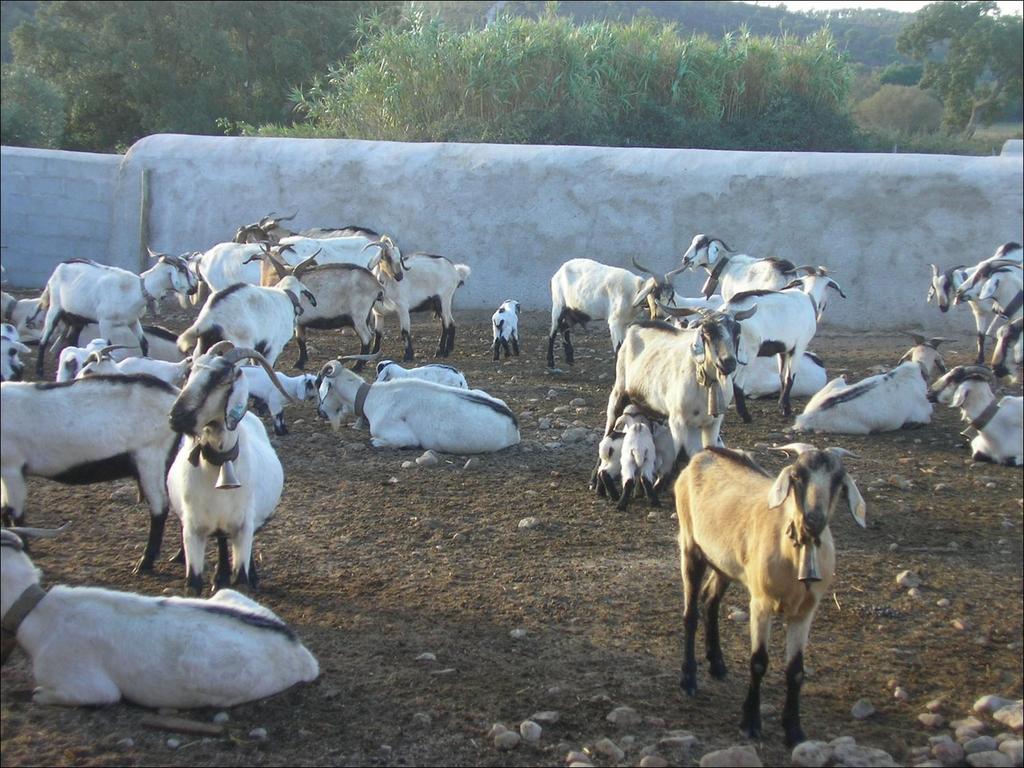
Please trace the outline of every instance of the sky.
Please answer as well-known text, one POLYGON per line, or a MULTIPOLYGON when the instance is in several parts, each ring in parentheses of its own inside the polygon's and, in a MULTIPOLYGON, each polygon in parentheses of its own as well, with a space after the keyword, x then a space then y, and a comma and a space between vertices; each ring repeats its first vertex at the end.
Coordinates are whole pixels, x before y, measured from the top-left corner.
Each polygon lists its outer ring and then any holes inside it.
MULTIPOLYGON (((789 0, 785 2, 771 1, 759 1, 758 5, 776 6, 784 4, 789 10, 797 11, 826 10, 845 8, 881 8, 893 10, 910 12, 915 11, 926 5, 930 4, 927 0, 923 2, 918 2, 914 0, 882 2, 862 2, 858 0, 837 0, 827 1, 805 0, 789 0)), ((1002 14, 1012 14, 1021 15, 1024 8, 1024 0, 1005 0, 997 3, 1000 8, 1002 14)))

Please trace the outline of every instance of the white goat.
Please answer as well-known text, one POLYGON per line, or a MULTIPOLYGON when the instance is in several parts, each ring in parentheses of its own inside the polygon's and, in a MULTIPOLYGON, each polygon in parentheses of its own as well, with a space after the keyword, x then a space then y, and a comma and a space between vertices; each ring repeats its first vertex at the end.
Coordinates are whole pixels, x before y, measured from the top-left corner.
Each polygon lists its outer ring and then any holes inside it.
MULTIPOLYGON (((967 278, 968 270, 961 264, 941 272, 936 265, 931 264, 932 274, 926 301, 935 300, 940 312, 947 313, 950 307, 962 302, 956 300, 956 294, 967 278)), ((999 319, 992 310, 991 302, 981 302, 974 298, 964 298, 973 316, 976 328, 977 363, 983 362, 985 341, 987 327, 990 331, 998 324, 999 319)))
MULTIPOLYGON (((780 393, 780 380, 777 361, 769 357, 755 357, 748 361, 744 376, 744 395, 749 398, 758 398, 776 396, 780 393)), ((793 388, 790 393, 792 397, 811 397, 821 390, 827 383, 827 372, 821 359, 813 353, 805 352, 796 363, 793 388)))
POLYGON ((980 286, 978 297, 979 301, 991 300, 995 313, 1005 320, 1010 322, 1024 315, 1024 278, 1022 278, 1022 269, 1018 266, 1010 266, 1002 269, 994 270, 980 286))
POLYGON ((802 271, 811 273, 818 268, 811 266, 795 266, 787 260, 775 258, 757 258, 744 254, 731 254, 732 250, 719 238, 699 234, 694 237, 682 258, 682 268, 703 267, 709 272, 709 277, 700 291, 704 297, 709 297, 718 289, 726 302, 739 292, 757 290, 777 290, 783 288, 802 271))
POLYGON ((14 325, 4 322, 0 328, 0 381, 20 381, 24 371, 24 363, 19 359, 19 354, 28 354, 30 349, 20 341, 18 330, 14 325))
POLYGON ((44 531, 17 528, 0 532, 0 595, 5 631, 12 622, 17 641, 32 659, 32 671, 36 685, 33 700, 38 705, 101 706, 124 700, 150 708, 228 707, 270 696, 301 682, 312 682, 319 674, 319 664, 287 625, 268 609, 229 589, 208 600, 147 596, 92 587, 53 586, 46 590, 39 586, 40 573, 29 558, 17 533, 36 536, 44 531))
POLYGON ((977 461, 984 461, 1018 467, 1024 465, 1024 398, 1006 396, 997 401, 989 385, 995 380, 991 370, 983 366, 957 366, 933 384, 929 392, 929 400, 961 409, 961 417, 970 424, 963 434, 971 439, 972 458, 977 461))
POLYGON ((40 315, 40 306, 41 298, 29 299, 17 299, 5 292, 1 293, 2 298, 0 314, 4 322, 12 324, 17 328, 20 340, 24 343, 36 342, 40 339, 42 328, 40 315))
MULTIPOLYGON (((220 538, 220 558, 214 580, 214 589, 233 583, 256 587, 257 580, 252 553, 253 537, 275 510, 283 489, 283 468, 257 416, 246 412, 249 396, 248 379, 236 364, 250 357, 264 367, 273 384, 278 382, 268 363, 254 349, 234 348, 231 343, 223 340, 194 361, 189 379, 169 411, 172 430, 186 436, 168 473, 167 486, 172 508, 181 519, 186 565, 186 588, 196 594, 202 592, 206 541, 215 532, 220 538), (231 549, 230 572, 226 556, 228 542, 231 549)), ((281 393, 290 398, 282 386, 281 393)))
MULTIPOLYGON (((361 355, 369 352, 374 330, 369 324, 373 307, 383 299, 383 288, 372 272, 361 266, 353 264, 333 264, 315 265, 314 258, 319 258, 319 250, 300 265, 291 267, 282 261, 274 248, 269 248, 259 257, 262 261, 261 285, 270 288, 288 276, 295 276, 317 299, 315 307, 304 311, 296 320, 295 335, 300 355, 294 366, 303 369, 308 361, 306 338, 306 329, 337 329, 352 327, 361 342, 361 355)), ((357 371, 363 366, 361 362, 356 365, 357 371)))
MULTIPOLYGON (((641 307, 646 303, 651 317, 655 316, 658 302, 674 300, 675 294, 671 280, 681 269, 670 272, 660 279, 653 274, 646 280, 623 268, 610 266, 585 258, 576 258, 563 263, 551 278, 552 309, 548 343, 548 368, 555 368, 554 343, 559 332, 563 333, 563 349, 567 365, 574 365, 574 350, 571 340, 571 330, 574 325, 585 327, 590 320, 605 319, 608 324, 613 351, 617 351, 623 342, 627 326, 639 317, 641 307)), ((639 269, 647 271, 633 259, 633 263, 639 269)))
POLYGON ((167 416, 179 390, 149 375, 132 376, 96 376, 64 383, 3 383, 0 390, 3 417, 0 423, 0 481, 3 517, 6 523, 23 521, 27 493, 26 476, 35 476, 69 484, 87 484, 134 476, 150 512, 149 540, 135 571, 151 571, 161 543, 168 507, 166 484, 167 467, 180 438, 168 426, 167 416))
POLYGON ((589 486, 600 498, 609 497, 617 502, 620 498, 619 484, 622 474, 621 461, 623 440, 626 426, 636 421, 642 421, 649 426, 652 433, 655 449, 654 473, 657 480, 654 485, 656 493, 660 493, 668 474, 674 466, 676 455, 675 445, 670 430, 664 422, 657 419, 648 419, 643 416, 640 408, 632 404, 627 406, 617 420, 612 432, 600 440, 598 448, 598 462, 592 474, 589 486))
MULTIPOLYGON (((147 355, 151 359, 175 363, 184 360, 188 354, 177 349, 178 333, 157 325, 143 325, 143 334, 148 346, 147 355)), ((133 335, 125 329, 119 329, 112 332, 109 344, 120 346, 121 350, 113 353, 114 360, 120 360, 130 356, 141 356, 141 349, 133 335)), ((102 338, 97 324, 91 323, 83 326, 77 336, 70 341, 77 346, 83 346, 95 339, 102 338)))
POLYGON ((468 389, 468 383, 464 374, 454 367, 442 364, 428 364, 409 369, 404 368, 393 360, 381 360, 376 367, 376 381, 379 383, 406 378, 416 378, 455 388, 468 389))
POLYGON ((316 402, 318 398, 315 381, 316 377, 312 374, 302 374, 295 376, 289 376, 281 372, 274 372, 278 385, 273 384, 267 371, 261 366, 244 366, 240 369, 248 380, 249 396, 259 404, 257 410, 265 409, 273 419, 274 432, 278 435, 288 434, 283 412, 287 401, 281 394, 282 389, 296 402, 307 401, 316 402))
POLYGON ((275 287, 262 287, 239 283, 210 295, 194 323, 178 337, 178 349, 185 352, 195 347, 194 355, 198 356, 218 341, 227 340, 238 346, 255 349, 263 355, 272 366, 293 335, 296 320, 309 306, 316 307, 316 298, 295 276, 288 276, 278 282, 275 287))
POLYGON ((56 377, 56 382, 68 382, 77 378, 80 371, 91 354, 111 346, 109 340, 102 338, 94 338, 83 347, 71 346, 64 347, 59 356, 56 377))
POLYGON ((866 378, 853 385, 847 385, 844 376, 834 379, 810 400, 803 412, 796 419, 791 431, 856 434, 865 434, 895 430, 930 423, 932 406, 927 397, 927 383, 947 369, 937 347, 944 339, 938 338, 927 339, 911 332, 916 344, 902 356, 895 368, 885 373, 866 378))
POLYGON ((518 319, 520 315, 520 302, 509 299, 502 303, 492 316, 492 338, 493 360, 498 361, 501 350, 504 350, 506 359, 510 356, 510 352, 519 357, 518 319))
MULTIPOLYGON (((818 307, 813 297, 806 293, 798 286, 776 291, 755 290, 736 293, 724 306, 723 311, 733 313, 757 306, 757 314, 742 326, 742 342, 745 356, 778 356, 778 365, 780 385, 779 408, 782 415, 789 416, 792 412, 790 398, 796 374, 795 361, 800 360, 816 332, 818 307)), ((744 394, 747 373, 744 368, 736 373, 736 409, 746 423, 751 420, 746 408, 744 394)))
POLYGON ((828 595, 835 572, 835 550, 829 524, 838 502, 844 497, 857 524, 866 528, 866 505, 856 485, 843 466, 841 458, 852 454, 836 447, 820 451, 809 445, 796 443, 782 447, 798 454, 795 462, 783 468, 775 479, 744 454, 712 447, 694 457, 674 485, 679 529, 680 566, 684 593, 684 647, 681 686, 689 696, 697 692, 696 633, 699 617, 699 603, 704 577, 707 653, 712 678, 721 679, 727 674, 719 638, 719 613, 721 601, 731 581, 739 581, 750 593, 751 676, 740 727, 747 736, 755 738, 761 735, 760 685, 768 666, 767 648, 773 612, 784 614, 787 626, 786 651, 786 696, 781 718, 787 746, 806 740, 800 722, 799 696, 804 675, 803 656, 814 615, 822 597, 828 595))
POLYGON ((378 257, 368 265, 384 287, 384 301, 373 308, 376 330, 373 352, 380 351, 385 317, 391 313, 397 316, 405 344, 404 361, 411 361, 414 356, 409 316, 411 312, 432 311, 441 323, 441 333, 434 357, 446 357, 453 351, 456 331, 453 310, 454 295, 471 273, 470 266, 455 263, 445 257, 418 251, 403 257, 391 238, 385 235, 369 245, 380 248, 378 257))
POLYGON ((1018 318, 1012 322, 1001 327, 996 333, 996 343, 993 349, 990 364, 994 374, 1000 378, 1010 376, 1012 381, 1016 383, 1020 381, 1020 373, 1024 356, 1024 318, 1018 318))
POLYGON ((128 357, 118 361, 114 360, 110 354, 119 347, 109 346, 93 351, 89 354, 75 378, 82 378, 98 375, 118 376, 146 374, 166 382, 179 389, 183 385, 188 376, 191 365, 191 357, 175 363, 139 357, 128 357))
POLYGON ((660 506, 654 484, 657 473, 657 454, 654 437, 650 427, 644 420, 636 420, 625 427, 621 449, 621 472, 623 483, 623 490, 618 505, 619 511, 626 511, 637 485, 642 488, 652 506, 660 506))
MULTIPOLYGON (((619 416, 630 402, 641 406, 645 412, 667 419, 676 454, 673 464, 678 466, 707 446, 720 445, 720 431, 725 412, 733 394, 733 377, 738 364, 737 347, 741 331, 740 323, 755 315, 756 307, 734 315, 700 310, 701 321, 695 329, 680 329, 660 321, 643 321, 630 326, 616 358, 616 378, 608 400, 605 435, 611 434, 619 416)), ((690 311, 674 309, 673 313, 682 314, 690 311)))
POLYGON ((459 454, 500 451, 520 441, 517 419, 504 402, 480 390, 467 390, 445 386, 414 378, 401 379, 370 385, 340 364, 346 357, 325 365, 318 376, 319 414, 338 429, 343 417, 350 413, 365 417, 369 423, 372 445, 377 448, 423 448, 459 454))
POLYGON ((102 337, 109 339, 112 330, 120 326, 131 330, 144 355, 148 353, 148 343, 144 337, 140 320, 150 304, 155 308, 157 302, 169 293, 189 294, 196 290, 195 277, 182 258, 149 252, 158 262, 140 275, 121 269, 86 260, 71 260, 58 265, 49 279, 40 299, 40 306, 46 313, 37 362, 37 375, 43 376, 43 359, 46 347, 50 344, 58 323, 65 317, 88 318, 98 323, 102 337))

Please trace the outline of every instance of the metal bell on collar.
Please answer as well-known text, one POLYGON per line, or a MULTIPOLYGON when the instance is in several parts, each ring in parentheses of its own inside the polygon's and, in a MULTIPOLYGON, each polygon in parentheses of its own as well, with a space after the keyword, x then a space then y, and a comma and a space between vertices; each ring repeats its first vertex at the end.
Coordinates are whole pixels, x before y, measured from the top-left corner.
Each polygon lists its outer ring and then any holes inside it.
POLYGON ((800 546, 799 553, 799 558, 798 579, 803 583, 821 581, 818 546, 809 542, 800 546))
POLYGON ((214 488, 219 489, 231 489, 240 487, 241 485, 236 476, 233 465, 233 461, 230 460, 223 463, 220 467, 218 478, 214 488))

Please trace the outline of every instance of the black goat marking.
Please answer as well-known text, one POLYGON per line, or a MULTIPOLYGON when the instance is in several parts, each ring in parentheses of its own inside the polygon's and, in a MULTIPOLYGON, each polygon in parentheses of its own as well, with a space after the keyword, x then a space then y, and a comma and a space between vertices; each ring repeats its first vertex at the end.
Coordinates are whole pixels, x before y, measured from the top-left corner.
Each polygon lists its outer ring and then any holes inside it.
POLYGON ((279 620, 251 612, 244 609, 231 606, 212 604, 208 602, 201 604, 183 604, 172 602, 164 598, 158 600, 158 604, 164 607, 179 607, 187 609, 198 610, 233 619, 257 628, 273 631, 281 634, 292 641, 297 641, 297 636, 291 628, 279 620))
POLYGON ((758 350, 758 357, 768 357, 781 354, 784 354, 788 351, 784 342, 773 340, 767 340, 762 342, 758 350))
POLYGON ((518 427, 518 421, 512 411, 506 406, 499 402, 468 391, 459 389, 457 396, 470 401, 487 407, 494 411, 511 419, 514 425, 518 427))
POLYGON ((1021 245, 1019 243, 1011 241, 1004 244, 998 248, 994 255, 995 257, 1000 258, 1005 256, 1012 251, 1021 249, 1021 245))
POLYGON ((214 293, 209 300, 209 306, 211 309, 234 294, 250 286, 250 284, 241 282, 232 284, 226 288, 214 293))
POLYGON ((716 446, 709 446, 704 449, 716 455, 739 464, 760 474, 765 477, 773 477, 770 473, 753 460, 750 456, 742 452, 716 446))
MULTIPOLYGON (((878 379, 865 380, 850 386, 823 400, 820 406, 819 410, 827 410, 843 403, 851 401, 863 395, 877 387, 882 381, 878 379)), ((891 377, 889 373, 885 377, 891 377)))
POLYGON ((794 273, 797 267, 789 260, 777 257, 767 257, 762 260, 768 263, 783 273, 794 273))
POLYGON ((131 454, 126 452, 102 459, 81 463, 53 475, 40 475, 51 480, 70 485, 86 485, 131 477, 138 477, 138 471, 131 454))
POLYGON ((298 320, 298 325, 306 328, 318 330, 329 330, 350 327, 354 327, 354 321, 351 315, 347 313, 331 317, 324 317, 313 319, 307 322, 303 322, 301 316, 298 320))
POLYGON ((254 346, 255 350, 265 357, 269 354, 269 344, 267 340, 258 340, 254 346))
POLYGON ((584 328, 592 319, 590 315, 582 311, 569 307, 564 307, 559 318, 558 325, 561 330, 570 330, 574 325, 578 325, 584 328))
POLYGON ((161 326, 151 325, 144 325, 143 328, 144 333, 160 338, 167 341, 176 342, 179 334, 161 326))
POLYGON ((60 263, 67 264, 87 264, 95 266, 104 266, 93 260, 81 258, 71 258, 60 263))
POLYGON ((124 376, 112 375, 96 375, 85 378, 62 382, 34 382, 33 387, 38 390, 44 390, 59 389, 74 386, 78 387, 100 385, 130 386, 135 385, 161 390, 169 394, 177 394, 177 388, 154 376, 147 374, 133 374, 124 376))
POLYGON ((811 359, 812 362, 817 366, 823 369, 826 367, 820 357, 814 353, 810 352, 804 352, 805 356, 811 359))
POLYGON ((779 290, 763 289, 757 289, 753 290, 743 291, 735 294, 730 298, 728 303, 731 305, 743 300, 750 298, 754 298, 779 293, 779 290))
POLYGON ((681 332, 679 328, 663 320, 640 320, 631 324, 642 328, 667 332, 674 334, 677 334, 681 332))
POLYGON ((425 299, 418 304, 409 308, 410 313, 432 310, 437 317, 441 317, 441 305, 440 296, 434 295, 425 299))

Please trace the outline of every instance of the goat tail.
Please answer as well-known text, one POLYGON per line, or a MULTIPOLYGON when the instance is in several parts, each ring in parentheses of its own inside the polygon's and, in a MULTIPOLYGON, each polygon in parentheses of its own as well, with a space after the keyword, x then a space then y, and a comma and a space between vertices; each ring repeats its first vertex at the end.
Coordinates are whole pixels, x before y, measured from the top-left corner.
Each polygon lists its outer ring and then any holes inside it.
POLYGON ((36 315, 37 317, 40 312, 45 313, 49 309, 51 298, 49 281, 48 281, 39 297, 39 306, 36 315))
POLYGON ((460 264, 456 264, 455 269, 459 278, 459 286, 463 285, 465 281, 471 275, 471 269, 468 265, 460 264))

